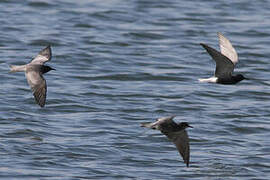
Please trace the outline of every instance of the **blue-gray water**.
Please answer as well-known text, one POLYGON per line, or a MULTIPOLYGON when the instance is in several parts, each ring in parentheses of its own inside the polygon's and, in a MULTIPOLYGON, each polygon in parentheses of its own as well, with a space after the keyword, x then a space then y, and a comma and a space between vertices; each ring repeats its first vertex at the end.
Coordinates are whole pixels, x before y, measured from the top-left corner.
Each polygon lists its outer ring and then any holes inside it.
POLYGON ((218 1, 140 0, 107 0, 103 1, 41 0, 1 0, 0 5, 0 84, 0 179, 182 179, 270 179, 270 83, 269 79, 270 59, 270 22, 269 1, 232 1, 222 0, 218 1), (203 42, 218 49, 218 30, 230 39, 238 53, 240 61, 235 72, 240 72, 253 80, 243 81, 236 85, 218 85, 198 82, 197 78, 206 78, 212 76, 215 66, 214 61, 198 43, 203 42), (23 73, 8 74, 8 64, 25 64, 48 44, 52 45, 53 58, 48 64, 57 70, 46 74, 48 89, 47 103, 45 108, 40 108, 35 102, 23 73), (154 120, 160 116, 177 115, 176 122, 187 121, 195 128, 188 130, 191 142, 191 160, 190 167, 186 168, 174 145, 158 131, 148 130, 140 127, 140 123, 154 120))

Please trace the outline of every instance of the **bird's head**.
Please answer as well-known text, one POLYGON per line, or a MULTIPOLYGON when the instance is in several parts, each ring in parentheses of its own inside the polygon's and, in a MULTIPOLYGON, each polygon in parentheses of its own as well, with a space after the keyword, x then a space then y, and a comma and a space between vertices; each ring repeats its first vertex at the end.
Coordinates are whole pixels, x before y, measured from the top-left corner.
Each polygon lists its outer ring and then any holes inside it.
POLYGON ((241 81, 245 79, 247 80, 249 79, 245 77, 241 74, 237 74, 235 77, 235 78, 237 81, 241 81))
POLYGON ((194 128, 191 126, 186 122, 182 122, 178 124, 180 126, 185 129, 189 127, 190 128, 194 128))
POLYGON ((55 69, 50 67, 51 66, 43 66, 42 71, 43 74, 48 72, 52 70, 56 70, 55 69))

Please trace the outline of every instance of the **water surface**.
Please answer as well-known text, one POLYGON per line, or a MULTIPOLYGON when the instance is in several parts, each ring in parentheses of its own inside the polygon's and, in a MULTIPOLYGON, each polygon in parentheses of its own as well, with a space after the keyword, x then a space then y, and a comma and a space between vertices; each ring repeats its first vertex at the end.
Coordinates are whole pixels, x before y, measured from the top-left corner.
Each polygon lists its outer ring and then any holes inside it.
POLYGON ((269 102, 270 88, 269 73, 270 15, 268 1, 245 1, 229 2, 224 0, 216 1, 141 0, 73 1, 69 0, 9 1, 5 0, 0 2, 0 55, 0 84, 0 152, 1 156, 0 167, 0 179, 191 179, 270 179, 270 147, 269 143, 270 129, 270 106, 269 102), (230 39, 238 53, 240 61, 235 70, 254 80, 243 81, 236 85, 220 85, 200 83, 196 79, 212 76, 215 66, 214 61, 198 43, 203 42, 218 49, 217 31, 230 39), (23 73, 8 74, 8 64, 25 64, 49 43, 52 47, 53 58, 48 64, 57 70, 45 75, 48 87, 47 103, 45 108, 41 108, 35 103, 23 73), (188 121, 194 128, 188 130, 191 143, 191 160, 190 167, 186 168, 174 145, 158 131, 147 130, 140 127, 140 123, 154 120, 160 116, 177 115, 175 122, 188 121))

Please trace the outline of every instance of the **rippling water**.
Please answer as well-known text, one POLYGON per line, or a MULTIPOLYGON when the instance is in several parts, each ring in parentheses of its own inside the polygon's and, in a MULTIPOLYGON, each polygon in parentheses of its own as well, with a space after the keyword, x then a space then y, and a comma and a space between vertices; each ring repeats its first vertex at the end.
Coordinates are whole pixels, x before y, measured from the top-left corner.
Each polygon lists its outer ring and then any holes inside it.
POLYGON ((197 0, 193 1, 163 0, 156 1, 144 0, 111 0, 103 1, 41 0, 37 1, 1 0, 0 5, 0 52, 1 56, 0 103, 1 114, 0 119, 0 178, 5 179, 228 179, 270 179, 270 106, 269 102, 270 88, 269 74, 270 14, 268 1, 208 1, 197 0), (251 78, 236 85, 222 85, 198 83, 196 79, 211 76, 215 67, 213 60, 198 43, 204 42, 218 49, 218 30, 230 39, 238 53, 240 61, 235 70, 251 78), (45 108, 41 108, 35 103, 23 73, 9 74, 8 64, 23 64, 27 62, 48 44, 52 44, 53 58, 48 64, 57 70, 46 74, 48 89, 47 104, 45 108), (176 114, 175 121, 188 121, 194 128, 188 130, 191 141, 191 159, 190 168, 186 168, 174 145, 158 131, 147 130, 140 127, 140 123, 154 120, 159 117, 176 114))

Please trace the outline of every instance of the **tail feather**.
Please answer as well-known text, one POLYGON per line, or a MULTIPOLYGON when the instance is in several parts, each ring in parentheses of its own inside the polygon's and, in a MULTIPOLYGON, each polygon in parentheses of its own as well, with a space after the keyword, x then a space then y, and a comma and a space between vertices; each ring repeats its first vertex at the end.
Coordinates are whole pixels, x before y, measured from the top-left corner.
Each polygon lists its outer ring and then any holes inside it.
POLYGON ((218 78, 216 77, 210 77, 212 78, 203 79, 199 79, 198 78, 199 82, 203 82, 216 83, 218 78))
POLYGON ((26 67, 26 65, 18 65, 20 66, 14 65, 10 65, 10 70, 11 74, 13 72, 21 72, 25 71, 26 67))
POLYGON ((144 122, 146 123, 141 123, 141 127, 153 128, 153 123, 149 122, 144 122))

